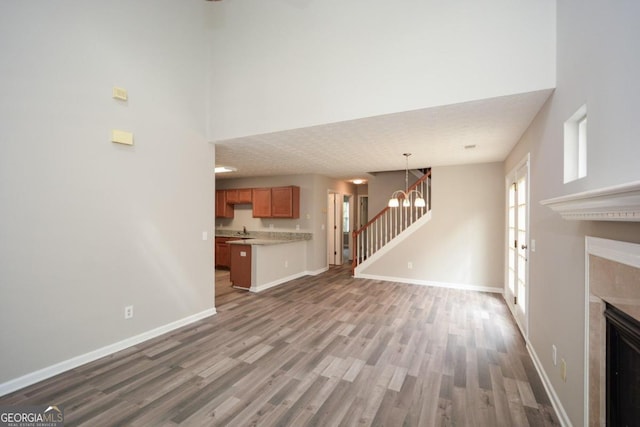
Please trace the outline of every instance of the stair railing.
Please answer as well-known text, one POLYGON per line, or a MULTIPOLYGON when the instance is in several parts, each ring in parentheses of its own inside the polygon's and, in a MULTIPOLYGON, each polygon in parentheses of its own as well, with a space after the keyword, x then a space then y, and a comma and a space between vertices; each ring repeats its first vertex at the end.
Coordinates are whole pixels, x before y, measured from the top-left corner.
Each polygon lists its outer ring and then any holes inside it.
POLYGON ((353 232, 353 246, 354 250, 352 264, 352 275, 356 267, 396 237, 428 212, 431 207, 431 174, 430 170, 417 181, 407 191, 411 200, 410 207, 403 207, 401 202, 399 207, 386 207, 363 226, 353 232), (415 207, 414 200, 417 194, 411 190, 418 190, 426 202, 424 207, 415 207))

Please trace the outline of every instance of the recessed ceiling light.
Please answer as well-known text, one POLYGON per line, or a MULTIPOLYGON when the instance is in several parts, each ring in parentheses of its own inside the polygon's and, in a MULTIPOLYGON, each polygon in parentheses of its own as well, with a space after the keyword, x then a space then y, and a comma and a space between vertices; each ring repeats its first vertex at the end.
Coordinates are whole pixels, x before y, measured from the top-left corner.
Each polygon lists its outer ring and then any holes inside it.
POLYGON ((214 169, 214 173, 224 173, 237 171, 238 170, 234 167, 226 166, 216 166, 214 169))
POLYGON ((465 144, 464 149, 474 149, 478 146, 476 144, 472 144, 470 145, 466 145, 465 144))

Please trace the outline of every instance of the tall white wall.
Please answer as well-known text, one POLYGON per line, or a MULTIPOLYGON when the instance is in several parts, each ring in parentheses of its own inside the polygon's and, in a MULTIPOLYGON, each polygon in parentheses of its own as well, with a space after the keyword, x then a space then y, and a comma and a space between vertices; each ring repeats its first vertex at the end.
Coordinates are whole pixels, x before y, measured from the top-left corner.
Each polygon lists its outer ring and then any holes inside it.
POLYGON ((557 89, 505 162, 505 172, 511 169, 527 152, 531 152, 531 238, 536 240, 536 251, 530 253, 529 314, 529 340, 573 425, 583 425, 584 397, 585 273, 584 241, 586 235, 640 243, 640 223, 566 221, 539 202, 545 199, 591 189, 640 180, 640 145, 638 141, 640 123, 637 119, 637 101, 640 97, 640 50, 636 47, 640 36, 640 4, 633 2, 608 3, 595 0, 564 0, 557 2, 558 36, 557 89), (588 108, 588 159, 587 178, 563 185, 563 124, 585 101, 588 108), (554 344, 558 347, 558 357, 567 361, 567 382, 561 380, 559 368, 552 364, 550 347, 554 344))
POLYGON ((202 241, 202 231, 213 231, 214 149, 206 140, 206 46, 204 13, 208 4, 199 0, 116 0, 104 2, 72 0, 36 1, 5 0, 0 5, 0 265, 0 384, 180 319, 214 308, 212 241, 202 241), (134 132, 134 147, 110 143, 111 128, 134 132), (125 103, 111 99, 114 84, 129 90, 129 101, 125 103), (124 306, 134 305, 134 319, 124 321, 124 306))
POLYGON ((504 281, 504 181, 503 163, 489 163, 473 165, 438 167, 432 168, 432 219, 392 249, 381 258, 359 272, 365 275, 412 281, 476 287, 502 289, 504 281), (412 269, 408 269, 408 262, 412 262, 412 269))
POLYGON ((235 0, 211 4, 211 84, 210 138, 216 140, 302 127, 545 89, 555 87, 555 0, 522 1, 496 0, 457 2, 415 0, 287 1, 235 0))

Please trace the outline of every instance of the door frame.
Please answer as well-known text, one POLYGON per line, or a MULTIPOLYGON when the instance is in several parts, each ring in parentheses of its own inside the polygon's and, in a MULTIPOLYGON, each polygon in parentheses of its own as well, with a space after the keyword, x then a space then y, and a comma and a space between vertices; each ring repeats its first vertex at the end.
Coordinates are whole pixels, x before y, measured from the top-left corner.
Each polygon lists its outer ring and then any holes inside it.
POLYGON ((327 265, 340 265, 344 262, 342 254, 343 224, 342 212, 343 194, 333 190, 328 190, 327 195, 327 248, 326 252, 327 258, 327 265), (337 242, 339 243, 339 248, 336 248, 336 236, 338 236, 337 242), (332 260, 330 252, 334 252, 334 256, 332 260), (333 251, 330 247, 333 242, 333 251), (339 199, 339 203, 335 202, 339 199), (335 224, 335 228, 331 226, 335 224), (336 264, 336 260, 340 261, 336 264), (333 198, 333 203, 330 202, 333 198))
MULTIPOLYGON (((505 175, 505 225, 504 248, 504 276, 505 280, 504 285, 503 297, 515 321, 524 337, 528 337, 530 282, 529 272, 531 231, 530 228, 530 192, 531 187, 530 178, 530 153, 528 153, 505 175), (521 322, 516 312, 516 308, 513 302, 507 297, 510 295, 509 288, 509 246, 511 243, 509 240, 509 194, 510 188, 517 179, 518 173, 522 168, 526 168, 525 174, 527 183, 526 190, 526 218, 525 222, 526 234, 525 242, 527 254, 527 261, 525 264, 525 291, 524 316, 521 322)), ((517 296, 517 280, 515 286, 517 296)), ((518 245, 523 244, 518 241, 518 245)))
MULTIPOLYGON (((351 236, 356 226, 355 211, 354 200, 355 198, 353 194, 343 194, 343 201, 346 197, 348 199, 349 209, 349 233, 347 241, 348 245, 348 253, 349 255, 347 260, 343 259, 343 263, 347 262, 353 258, 353 242, 351 236)), ((343 225, 343 235, 344 233, 344 223, 343 225)), ((344 218, 344 212, 343 215, 344 218)))
POLYGON ((369 198, 368 194, 364 194, 362 195, 358 195, 357 198, 358 198, 357 213, 356 223, 354 227, 354 231, 365 225, 368 221, 368 204, 369 198), (364 198, 365 199, 367 200, 367 209, 366 218, 367 220, 363 222, 362 219, 363 215, 363 211, 362 207, 364 198))

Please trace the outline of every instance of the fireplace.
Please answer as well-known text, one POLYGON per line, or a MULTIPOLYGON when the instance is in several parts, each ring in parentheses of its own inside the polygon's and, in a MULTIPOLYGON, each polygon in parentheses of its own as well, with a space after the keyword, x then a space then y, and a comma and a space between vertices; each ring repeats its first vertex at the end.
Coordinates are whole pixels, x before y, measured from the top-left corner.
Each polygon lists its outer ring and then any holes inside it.
POLYGON ((607 426, 628 426, 637 425, 640 419, 640 322, 609 304, 604 314, 607 322, 606 379, 606 412, 607 426))
POLYGON ((585 399, 588 403, 585 407, 585 418, 590 426, 612 426, 637 425, 640 415, 640 245, 597 238, 587 237, 586 244, 586 321, 587 325, 585 372, 585 399))

